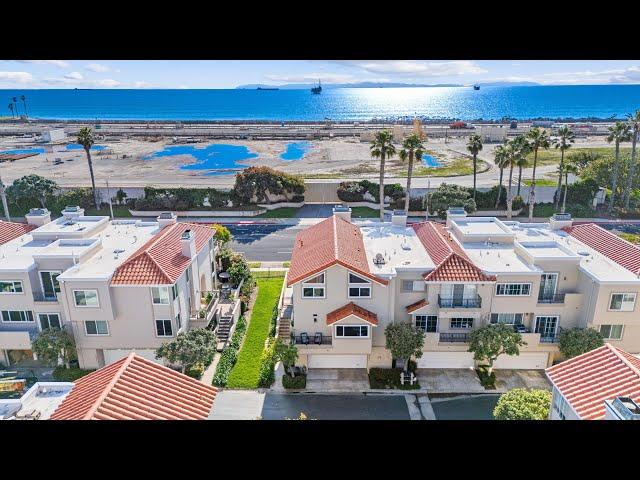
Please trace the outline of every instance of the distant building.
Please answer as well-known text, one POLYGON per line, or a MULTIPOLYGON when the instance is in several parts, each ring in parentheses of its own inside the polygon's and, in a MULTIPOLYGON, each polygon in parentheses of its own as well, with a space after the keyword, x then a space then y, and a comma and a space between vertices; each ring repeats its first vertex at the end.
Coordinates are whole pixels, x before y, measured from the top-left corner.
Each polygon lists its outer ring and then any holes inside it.
POLYGON ((42 135, 42 141, 46 143, 53 143, 61 141, 66 138, 66 134, 64 129, 50 129, 44 131, 42 135))

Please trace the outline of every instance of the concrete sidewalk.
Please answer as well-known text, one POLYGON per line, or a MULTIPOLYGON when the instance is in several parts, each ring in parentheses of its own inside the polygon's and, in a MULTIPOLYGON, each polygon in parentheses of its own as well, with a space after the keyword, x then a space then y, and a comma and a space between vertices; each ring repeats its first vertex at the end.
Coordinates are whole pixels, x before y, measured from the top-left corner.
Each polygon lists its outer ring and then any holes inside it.
POLYGON ((249 390, 223 390, 218 392, 214 404, 212 411, 208 418, 211 420, 257 420, 261 419, 265 396, 264 392, 249 390))

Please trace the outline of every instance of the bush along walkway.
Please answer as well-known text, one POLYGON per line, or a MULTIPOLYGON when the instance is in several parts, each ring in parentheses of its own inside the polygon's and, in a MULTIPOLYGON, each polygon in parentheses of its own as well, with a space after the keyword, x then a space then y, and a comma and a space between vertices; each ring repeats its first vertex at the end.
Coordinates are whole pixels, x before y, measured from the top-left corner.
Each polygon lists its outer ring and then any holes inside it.
POLYGON ((225 387, 227 384, 229 375, 237 361, 238 351, 243 340, 247 325, 244 316, 241 316, 238 321, 230 343, 224 350, 220 356, 212 383, 214 386, 221 387, 225 387))
POLYGON ((228 377, 227 386, 231 388, 242 388, 253 389, 259 386, 263 361, 263 353, 265 349, 265 343, 270 333, 274 309, 277 305, 283 282, 284 277, 274 277, 270 278, 257 278, 258 294, 252 309, 250 322, 244 343, 237 357, 237 361, 228 377))

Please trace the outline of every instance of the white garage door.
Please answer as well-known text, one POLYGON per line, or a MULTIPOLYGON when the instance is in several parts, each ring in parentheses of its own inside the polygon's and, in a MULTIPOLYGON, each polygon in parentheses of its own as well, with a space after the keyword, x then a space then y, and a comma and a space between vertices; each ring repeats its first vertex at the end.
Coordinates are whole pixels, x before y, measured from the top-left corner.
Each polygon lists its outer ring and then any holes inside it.
POLYGON ((367 364, 367 355, 310 355, 308 359, 308 368, 366 368, 367 364))
POLYGON ((531 353, 521 353, 518 356, 500 355, 494 363, 494 367, 497 369, 544 369, 547 367, 548 353, 543 352, 531 353))
POLYGON ((421 358, 420 357, 417 361, 418 368, 469 368, 474 367, 473 353, 467 352, 424 352, 421 358))
MULTIPOLYGON (((105 365, 108 365, 117 361, 129 355, 133 350, 125 349, 104 349, 104 355, 105 365)), ((160 361, 155 359, 155 350, 149 349, 144 349, 140 350, 135 350, 136 353, 144 358, 155 362, 160 364, 160 361)))

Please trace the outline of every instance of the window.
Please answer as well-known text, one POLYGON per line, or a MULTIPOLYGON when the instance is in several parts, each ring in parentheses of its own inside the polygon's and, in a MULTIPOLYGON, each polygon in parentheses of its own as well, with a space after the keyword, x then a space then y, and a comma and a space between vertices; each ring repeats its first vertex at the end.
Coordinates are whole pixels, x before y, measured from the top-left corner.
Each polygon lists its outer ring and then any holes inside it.
POLYGON ((425 284, 423 280, 414 281, 412 280, 403 280, 402 283, 402 292, 406 292, 423 291, 425 290, 425 284))
POLYGON ((186 282, 189 283, 190 281, 190 270, 188 267, 185 272, 186 272, 186 282))
POLYGON ((23 293, 23 286, 21 281, 0 281, 0 293, 5 294, 23 293))
POLYGON ((73 293, 74 293, 75 307, 99 307, 98 296, 97 290, 74 290, 73 293))
POLYGON ((609 340, 620 340, 622 337, 623 329, 623 325, 600 325, 600 332, 604 339, 609 340))
POLYGON ((349 298, 371 298, 371 282, 370 282, 355 275, 350 273, 349 276, 349 292, 348 294, 349 298))
POLYGON ((169 287, 151 287, 152 296, 154 305, 167 305, 170 303, 169 294, 169 287))
POLYGON ((562 420, 566 420, 566 414, 569 408, 566 400, 558 390, 554 386, 553 393, 553 408, 558 417, 562 420))
POLYGON ((634 293, 613 293, 611 296, 610 306, 609 309, 616 311, 633 311, 635 306, 636 294, 634 293))
POLYGON ((347 325, 343 326, 336 326, 336 331, 335 336, 338 337, 361 337, 361 338, 369 336, 369 327, 364 325, 358 326, 350 326, 347 325))
POLYGON ((531 283, 500 283, 496 285, 496 296, 526 296, 530 295, 531 287, 531 283))
POLYGON ((56 298, 56 293, 60 293, 60 287, 57 278, 61 273, 57 271, 41 271, 40 274, 41 282, 45 298, 56 298))
POLYGON ((172 330, 172 324, 170 320, 156 320, 156 330, 157 336, 162 337, 170 337, 173 335, 172 330))
POLYGON ((555 338, 558 324, 558 316, 537 316, 536 319, 535 333, 539 333, 542 338, 555 338))
POLYGON ((38 316, 41 330, 45 330, 51 328, 56 328, 60 329, 61 327, 59 315, 60 314, 54 313, 49 314, 45 313, 39 313, 38 316))
POLYGON ((302 294, 303 298, 325 298, 325 290, 324 286, 325 280, 325 274, 323 273, 314 277, 313 277, 302 283, 302 294))
POLYGON ((523 313, 492 313, 490 323, 495 324, 507 324, 511 325, 522 324, 523 317, 523 313))
POLYGON ((108 325, 106 321, 85 321, 85 327, 86 335, 109 335, 108 325))
POLYGON ((172 294, 174 301, 177 297, 178 299, 179 293, 178 286, 177 284, 173 284, 171 288, 172 288, 172 294))
POLYGON ((433 315, 415 315, 415 321, 416 327, 420 329, 425 332, 437 332, 437 316, 433 315))
POLYGON ((2 322, 34 322, 33 311, 14 311, 4 310, 0 313, 2 313, 2 322))
POLYGON ((450 323, 450 328, 453 329, 471 329, 473 326, 473 318, 451 318, 450 323))
POLYGON ((181 329, 181 315, 182 314, 178 313, 175 318, 178 331, 181 329))

